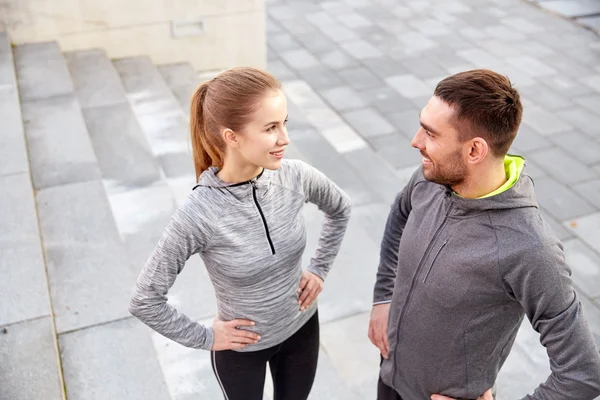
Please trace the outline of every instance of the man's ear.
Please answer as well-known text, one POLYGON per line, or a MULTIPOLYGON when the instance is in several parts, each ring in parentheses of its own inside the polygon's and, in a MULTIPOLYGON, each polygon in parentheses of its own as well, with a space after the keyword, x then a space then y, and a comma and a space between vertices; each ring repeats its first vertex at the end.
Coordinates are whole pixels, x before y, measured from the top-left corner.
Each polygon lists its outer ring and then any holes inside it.
POLYGON ((489 146, 486 140, 480 137, 476 137, 470 140, 470 145, 468 157, 468 162, 475 164, 479 163, 485 160, 488 155, 489 151, 490 151, 489 146))

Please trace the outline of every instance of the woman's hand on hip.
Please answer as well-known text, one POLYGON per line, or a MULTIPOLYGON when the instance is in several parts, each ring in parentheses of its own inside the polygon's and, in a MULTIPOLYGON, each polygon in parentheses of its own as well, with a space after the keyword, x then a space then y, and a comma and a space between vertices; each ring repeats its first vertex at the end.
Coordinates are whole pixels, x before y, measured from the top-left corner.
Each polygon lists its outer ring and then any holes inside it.
POLYGON ((250 344, 258 343, 261 338, 258 334, 240 328, 247 326, 253 326, 256 324, 252 321, 241 319, 237 319, 230 321, 221 321, 217 315, 213 323, 214 341, 212 349, 213 351, 217 351, 235 349, 241 349, 246 347, 250 344))
POLYGON ((299 289, 298 288, 300 310, 303 311, 309 307, 316 300, 317 296, 321 293, 323 286, 323 280, 316 275, 304 269, 302 276, 299 289))

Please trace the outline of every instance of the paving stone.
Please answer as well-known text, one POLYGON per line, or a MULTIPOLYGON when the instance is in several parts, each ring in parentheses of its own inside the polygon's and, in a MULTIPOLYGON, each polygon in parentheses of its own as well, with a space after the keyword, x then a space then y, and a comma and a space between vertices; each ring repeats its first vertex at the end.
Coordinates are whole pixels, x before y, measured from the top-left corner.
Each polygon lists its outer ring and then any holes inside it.
POLYGON ((357 67, 361 65, 358 60, 351 56, 346 52, 342 50, 335 50, 335 51, 324 53, 319 56, 319 59, 321 63, 335 70, 357 67))
POLYGON ((356 391, 361 399, 370 398, 374 396, 379 370, 378 366, 380 358, 379 351, 367 338, 369 318, 369 312, 321 326, 321 336, 322 346, 330 357, 337 371, 346 384, 356 391), (353 348, 352 352, 348 353, 348 348, 353 348))
POLYGON ((592 300, 588 299, 585 295, 580 294, 579 296, 584 312, 584 316, 591 330, 596 342, 596 344, 600 349, 600 304, 597 299, 592 300))
POLYGON ((268 61, 267 70, 272 74, 278 79, 282 81, 290 79, 296 79, 297 77, 296 73, 291 70, 285 63, 278 58, 274 59, 275 60, 268 61))
POLYGON ((280 33, 284 31, 284 30, 280 24, 272 17, 271 16, 267 16, 266 21, 266 28, 267 36, 271 37, 271 34, 280 33))
POLYGON ((131 109, 128 103, 123 103, 103 107, 91 108, 84 110, 84 116, 102 175, 108 193, 126 191, 154 184, 161 179, 158 165, 131 109))
POLYGON ((86 50, 82 51, 66 52, 65 56, 74 86, 75 93, 82 108, 96 107, 101 106, 127 102, 127 98, 119 77, 108 58, 103 50, 86 50))
POLYGON ((305 15, 306 20, 311 24, 319 28, 324 27, 331 25, 336 25, 337 23, 327 12, 323 11, 311 13, 305 15))
POLYGON ((557 179, 561 182, 567 184, 573 184, 590 180, 599 176, 587 166, 580 161, 579 157, 572 156, 561 149, 555 148, 550 148, 535 152, 535 153, 528 156, 534 161, 542 167, 547 174, 557 179))
POLYGON ((413 32, 408 32, 400 37, 401 45, 405 46, 405 54, 410 57, 410 55, 430 50, 440 45, 439 43, 419 33, 413 32))
POLYGON ((553 217, 544 210, 540 208, 540 213, 542 214, 543 218, 550 227, 559 240, 563 241, 574 237, 574 234, 568 230, 553 217))
MULTIPOLYGON (((358 291, 365 283, 372 288, 375 274, 374 270, 368 277, 367 281, 360 282, 360 278, 365 278, 364 270, 370 271, 372 265, 376 265, 377 261, 372 258, 377 255, 377 248, 375 243, 371 242, 367 232, 361 229, 354 224, 349 223, 340 251, 327 277, 323 291, 318 297, 319 317, 321 325, 370 310, 371 306, 370 294, 365 295, 364 291, 358 291), (361 245, 365 245, 365 251, 360 253, 355 250, 361 245), (362 258, 361 254, 370 255, 362 258), (360 266, 360 269, 352 266, 360 266), (356 285, 358 279, 359 286, 356 285)), ((307 237, 307 244, 303 257, 303 265, 307 265, 316 252, 318 240, 321 234, 324 218, 323 214, 313 203, 305 206, 304 215, 307 237)))
MULTIPOLYGON (((512 44, 520 50, 520 53, 529 55, 537 58, 541 62, 545 64, 545 61, 540 58, 545 57, 557 57, 557 52, 550 47, 541 43, 532 42, 528 41, 525 41, 521 43, 512 44)), ((552 68, 555 68, 554 64, 552 68)))
POLYGON ((319 65, 319 61, 308 51, 304 49, 297 49, 293 50, 288 50, 281 53, 281 58, 291 69, 297 70, 306 69, 316 67, 319 65))
POLYGON ((0 400, 28 400, 33 399, 62 400, 62 394, 59 377, 59 368, 50 319, 46 317, 13 325, 6 327, 7 333, 0 335, 0 356, 2 360, 2 392, 0 392, 0 400))
POLYGON ((332 107, 339 111, 343 111, 351 109, 362 108, 367 105, 361 95, 353 89, 346 86, 345 86, 324 90, 320 93, 332 107))
POLYGON ((73 83, 69 74, 64 57, 61 53, 57 42, 46 42, 42 43, 36 43, 19 45, 14 47, 14 59, 19 88, 20 100, 25 102, 30 100, 41 99, 73 93, 73 83))
MULTIPOLYGON (((109 201, 120 236, 128 253, 128 259, 135 269, 139 273, 159 241, 165 228, 175 211, 176 204, 170 187, 163 183, 154 187, 135 190, 110 196, 109 201)), ((169 303, 188 316, 193 319, 205 318, 216 314, 216 304, 214 292, 204 265, 199 256, 195 255, 187 261, 183 270, 178 276, 168 295, 169 303)), ((191 193, 192 183, 188 184, 185 198, 191 193)))
MULTIPOLYGON (((162 336, 154 331, 150 334, 170 396, 165 398, 174 400, 215 399, 223 397, 223 393, 212 369, 210 352, 185 347, 162 336)), ((203 320, 199 323, 208 326, 212 326, 212 320, 203 320)))
POLYGON ((422 158, 418 150, 412 147, 409 140, 400 134, 394 134, 370 139, 369 141, 380 155, 386 159, 386 161, 397 169, 416 166, 421 164, 422 158))
POLYGON ((578 23, 582 24, 585 26, 598 30, 600 30, 600 16, 591 16, 589 17, 582 17, 577 19, 578 23))
POLYGON ((535 190, 537 199, 541 207, 547 211, 551 215, 559 221, 565 221, 589 214, 595 211, 594 207, 579 197, 571 190, 562 184, 553 179, 545 177, 535 180, 535 190))
POLYGON ((267 12, 269 16, 277 20, 286 22, 294 19, 298 16, 294 11, 285 5, 274 5, 267 8, 267 12))
POLYGON ((416 108, 415 109, 400 112, 392 113, 386 113, 385 116, 397 129, 401 133, 408 139, 411 141, 420 127, 419 114, 420 110, 416 108))
POLYGON ((355 89, 359 90, 364 89, 370 88, 375 86, 379 86, 382 84, 382 80, 368 70, 368 69, 361 67, 349 69, 340 71, 339 70, 338 75, 351 86, 355 89))
POLYGON ((308 163, 321 171, 342 188, 352 199, 353 205, 366 204, 377 200, 375 196, 371 191, 367 189, 366 185, 359 176, 355 173, 353 168, 316 130, 306 130, 302 132, 290 132, 290 138, 294 142, 297 149, 305 155, 308 163))
POLYGON ((494 26, 489 26, 485 28, 485 31, 490 37, 507 41, 518 41, 527 40, 527 36, 524 34, 512 28, 507 27, 502 25, 496 25, 494 26))
POLYGON ((156 67, 152 62, 149 57, 132 57, 113 60, 113 64, 118 73, 121 78, 122 83, 135 113, 138 116, 149 114, 154 114, 176 112, 180 111, 180 106, 156 67))
POLYGON ((430 88, 426 85, 424 81, 411 74, 401 75, 391 77, 386 79, 386 82, 403 96, 410 99, 425 96, 431 96, 432 94, 430 88))
POLYGON ((364 148, 348 152, 343 154, 344 158, 355 165, 360 166, 357 171, 363 178, 367 185, 380 196, 385 204, 392 204, 397 194, 400 184, 400 180, 393 170, 379 155, 369 148, 364 148))
POLYGON ((475 49, 468 49, 466 50, 461 50, 457 52, 458 56, 471 63, 475 66, 479 68, 491 68, 499 63, 498 59, 489 53, 483 50, 475 49))
POLYGON ((599 92, 600 92, 600 74, 597 75, 589 76, 581 78, 578 80, 581 82, 595 90, 599 92))
POLYGON ((373 24, 370 20, 366 18, 361 14, 355 11, 351 11, 340 15, 336 15, 336 19, 342 23, 346 28, 353 29, 373 26, 373 24))
POLYGON ((339 45, 330 39, 326 36, 320 31, 315 30, 302 34, 296 35, 296 39, 300 41, 304 46, 307 49, 315 55, 334 51, 339 49, 339 45))
POLYGON ((553 1, 543 1, 543 7, 566 17, 578 17, 600 13, 600 5, 597 1, 591 0, 580 0, 574 1, 557 0, 553 1))
POLYGON ((581 108, 577 108, 573 109, 570 109, 557 112, 556 115, 563 120, 577 128, 584 133, 590 135, 600 138, 600 131, 598 128, 600 125, 600 116, 581 108))
POLYGON ((311 393, 310 398, 316 400, 344 399, 351 400, 359 400, 363 397, 360 397, 353 388, 347 386, 340 376, 327 352, 321 349, 318 360, 317 372, 311 393))
POLYGON ((526 157, 526 165, 524 171, 524 172, 530 176, 537 182, 538 177, 539 178, 543 178, 548 177, 548 176, 545 170, 538 164, 533 161, 527 156, 526 157))
POLYGON ((551 372, 548 361, 548 357, 545 349, 540 343, 539 338, 539 334, 533 330, 528 320, 525 317, 520 328, 514 345, 506 361, 498 375, 496 383, 497 387, 497 394, 496 398, 499 400, 507 400, 515 398, 521 398, 534 392, 535 388, 542 382, 546 381, 551 372))
POLYGON ((344 117, 352 127, 358 131, 364 138, 370 138, 378 136, 387 135, 395 131, 394 127, 376 111, 370 108, 364 108, 366 109, 348 111, 342 114, 344 117))
POLYGON ((294 36, 289 33, 282 33, 274 34, 269 36, 268 40, 269 46, 279 52, 282 52, 287 50, 298 49, 302 46, 294 37, 294 36))
POLYGON ((543 27, 520 16, 516 17, 503 18, 502 23, 509 27, 518 31, 526 34, 538 32, 541 32, 545 30, 543 27))
POLYGON ((526 56, 522 55, 517 57, 511 57, 506 60, 509 64, 520 70, 525 73, 529 74, 534 77, 543 77, 557 74, 557 71, 553 68, 543 63, 534 57, 530 56, 526 56))
POLYGON ((407 59, 400 61, 401 65, 407 70, 412 72, 416 77, 423 79, 427 79, 441 76, 445 77, 447 74, 446 70, 441 66, 444 61, 440 56, 435 58, 441 62, 439 63, 431 57, 422 56, 420 57, 407 59))
POLYGON ((17 91, 15 85, 7 85, 5 86, 0 86, 0 121, 2 121, 2 133, 0 136, 0 176, 10 174, 29 171, 29 164, 24 135, 17 91))
POLYGON ((150 338, 145 327, 138 321, 131 318, 66 334, 59 337, 67 394, 70 399, 92 398, 100 400, 117 398, 159 400, 169 398, 169 394, 150 338))
POLYGON ((348 41, 341 44, 341 47, 356 58, 361 60, 364 59, 382 57, 383 53, 378 49, 365 40, 359 39, 358 40, 348 41))
POLYGON ((591 94, 573 98, 574 102, 586 108, 592 112, 595 112, 600 109, 600 94, 591 94))
POLYGON ((383 87, 368 89, 360 91, 360 95, 368 105, 385 115, 391 112, 397 112, 410 110, 414 110, 414 105, 412 101, 402 96, 395 90, 387 86, 383 86, 383 87))
POLYGON ((407 74, 408 72, 399 62, 392 59, 386 56, 383 57, 366 59, 362 60, 362 63, 372 72, 376 75, 383 79, 394 76, 398 75, 407 74))
POLYGON ((590 137, 578 131, 574 131, 566 133, 560 133, 555 135, 549 136, 549 139, 571 154, 580 162, 589 165, 597 163, 600 163, 600 143, 595 141, 590 137))
POLYGON ((600 213, 596 212, 596 213, 575 218, 571 221, 565 222, 565 226, 571 230, 589 246, 598 253, 600 253, 600 213))
POLYGON ((562 132, 566 132, 571 130, 572 126, 559 117, 561 113, 552 113, 542 108, 536 107, 530 107, 523 112, 523 123, 527 125, 541 135, 550 135, 562 132))
MULTIPOLYGON (((583 198, 600 209, 600 178, 595 180, 586 182, 573 186, 574 189, 583 196, 583 198)), ((600 170, 597 170, 598 176, 600 176, 600 170)))
POLYGON ((579 239, 571 239, 564 242, 564 249, 567 263, 572 268, 572 278, 574 283, 590 297, 595 297, 600 296, 600 256, 594 252, 579 239))
POLYGON ((310 86, 317 90, 321 90, 323 89, 336 87, 346 84, 339 75, 326 66, 319 66, 317 67, 298 71, 298 73, 302 79, 306 81, 310 86))
POLYGON ((120 242, 103 186, 98 180, 50 188, 39 191, 37 196, 40 225, 46 258, 49 282, 56 320, 57 332, 64 332, 129 316, 127 308, 132 290, 139 272, 131 267, 120 242))
POLYGON ((0 32, 0 85, 14 85, 16 84, 14 68, 14 63, 11 45, 6 32, 0 32))
POLYGON ((573 97, 588 94, 593 92, 593 89, 587 85, 579 83, 572 78, 562 75, 548 77, 541 81, 542 84, 547 86, 551 89, 559 92, 563 95, 573 97))
POLYGON ((338 23, 334 23, 326 26, 320 26, 319 28, 323 31, 324 35, 336 43, 342 44, 343 42, 354 41, 359 39, 358 35, 354 31, 349 29, 338 23))
POLYGON ((54 98, 22 102, 23 117, 33 183, 36 189, 76 182, 81 182, 101 178, 94 153, 81 112, 73 95, 68 95, 54 98))
POLYGON ((532 153, 539 150, 552 146, 552 142, 548 138, 537 133, 531 128, 528 125, 522 124, 521 125, 513 143, 512 149, 516 150, 516 153, 532 153))
MULTIPOLYGON (((519 89, 519 91, 524 98, 528 99, 537 106, 543 107, 548 110, 553 111, 568 108, 574 106, 574 103, 567 97, 557 92, 543 86, 537 85, 527 86, 519 89)), ((528 110, 529 106, 525 109, 528 110)))

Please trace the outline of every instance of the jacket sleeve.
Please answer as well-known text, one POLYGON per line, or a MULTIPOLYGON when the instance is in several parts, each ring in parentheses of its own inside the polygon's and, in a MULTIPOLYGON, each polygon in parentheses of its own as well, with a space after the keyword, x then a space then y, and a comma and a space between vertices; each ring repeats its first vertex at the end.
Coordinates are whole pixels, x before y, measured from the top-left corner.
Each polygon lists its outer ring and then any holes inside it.
POLYGON ((193 209, 190 199, 182 208, 178 209, 170 221, 157 245, 147 261, 140 274, 129 304, 129 311, 142 322, 160 334, 187 347, 209 350, 213 347, 213 329, 203 326, 177 311, 174 307, 167 303, 167 294, 190 256, 203 250, 207 242, 207 235, 200 225, 208 226, 207 222, 202 224, 197 215, 198 211, 193 209))
POLYGON ((389 213, 385 227, 380 249, 380 258, 374 290, 373 305, 391 302, 395 282, 398 260, 399 247, 402 234, 412 208, 411 201, 412 190, 417 181, 422 175, 420 167, 413 175, 408 183, 401 192, 397 195, 389 213))
POLYGON ((328 273, 334 260, 338 253, 348 224, 351 212, 351 201, 348 195, 322 173, 315 168, 299 160, 294 160, 293 162, 299 173, 306 202, 310 202, 316 205, 326 215, 315 256, 311 260, 307 270, 324 280, 328 273))
POLYGON ((562 246, 557 239, 552 238, 521 255, 525 263, 518 264, 517 268, 507 272, 504 279, 507 289, 522 306, 533 327, 540 335, 541 344, 545 346, 550 360, 551 374, 545 383, 540 384, 533 394, 522 398, 526 400, 566 400, 570 399, 591 400, 600 395, 600 357, 592 334, 582 312, 582 307, 577 295, 572 286, 571 271, 565 260, 562 246))

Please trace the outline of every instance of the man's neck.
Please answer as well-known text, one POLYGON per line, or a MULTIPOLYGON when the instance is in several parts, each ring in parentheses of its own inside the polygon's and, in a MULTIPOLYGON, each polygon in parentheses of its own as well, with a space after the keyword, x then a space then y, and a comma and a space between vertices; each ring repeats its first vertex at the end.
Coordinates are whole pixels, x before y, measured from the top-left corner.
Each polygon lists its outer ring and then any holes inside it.
POLYGON ((503 159, 499 161, 494 161, 494 164, 490 166, 484 166, 479 170, 472 172, 463 183, 452 187, 453 191, 462 197, 474 199, 481 197, 493 192, 505 184, 508 178, 507 177, 503 159))

